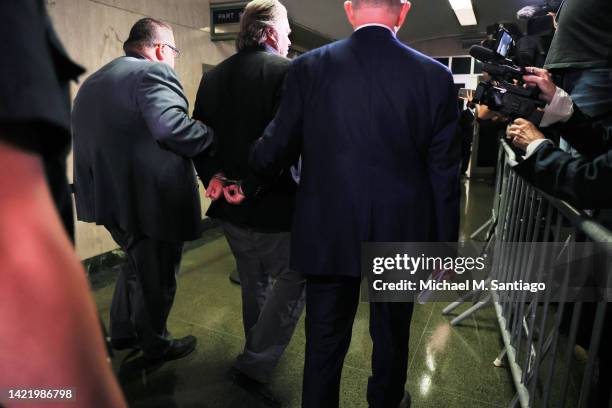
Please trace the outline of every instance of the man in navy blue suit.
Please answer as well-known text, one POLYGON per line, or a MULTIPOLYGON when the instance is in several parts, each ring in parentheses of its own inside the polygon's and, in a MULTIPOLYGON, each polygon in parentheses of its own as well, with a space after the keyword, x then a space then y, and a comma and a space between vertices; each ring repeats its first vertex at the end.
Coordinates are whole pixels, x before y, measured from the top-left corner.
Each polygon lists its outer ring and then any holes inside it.
MULTIPOLYGON (((351 338, 352 326, 360 295, 360 258, 362 242, 455 242, 458 238, 460 190, 459 186, 460 144, 455 132, 458 113, 452 75, 444 66, 404 45, 395 37, 410 8, 410 3, 400 0, 356 0, 345 2, 345 11, 355 31, 351 37, 305 54, 294 61, 288 71, 286 86, 278 113, 261 138, 253 146, 250 159, 255 171, 273 176, 302 158, 302 170, 292 231, 291 267, 307 276, 306 302, 306 354, 302 402, 304 407, 337 407, 342 366, 351 338)), ((409 329, 413 303, 370 303, 370 331, 373 342, 372 375, 369 380, 367 396, 370 407, 401 407, 410 405, 409 395, 404 391, 407 375, 409 329)))

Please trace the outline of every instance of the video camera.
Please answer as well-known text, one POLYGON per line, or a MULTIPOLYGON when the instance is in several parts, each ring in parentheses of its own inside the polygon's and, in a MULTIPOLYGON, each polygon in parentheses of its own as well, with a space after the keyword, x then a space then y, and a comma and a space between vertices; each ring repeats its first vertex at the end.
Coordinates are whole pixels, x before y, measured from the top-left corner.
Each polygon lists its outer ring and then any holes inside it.
POLYGON ((510 118, 513 120, 520 117, 528 120, 537 125, 541 122, 543 113, 540 108, 544 108, 545 104, 539 97, 539 89, 524 86, 523 76, 527 74, 523 65, 515 63, 516 42, 513 36, 505 27, 500 25, 492 40, 485 42, 489 47, 474 45, 470 50, 470 55, 483 63, 483 71, 489 75, 490 79, 479 83, 472 100, 473 103, 485 105, 490 109, 510 118))

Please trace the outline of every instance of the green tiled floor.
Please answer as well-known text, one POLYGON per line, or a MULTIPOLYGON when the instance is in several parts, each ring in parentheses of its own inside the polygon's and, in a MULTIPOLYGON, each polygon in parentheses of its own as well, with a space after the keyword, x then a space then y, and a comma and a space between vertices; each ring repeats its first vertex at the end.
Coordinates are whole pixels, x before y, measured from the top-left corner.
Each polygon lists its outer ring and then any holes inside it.
MULTIPOLYGON (((169 363, 153 373, 122 378, 122 385, 132 407, 260 407, 259 402, 227 380, 224 375, 243 346, 243 335, 240 307, 240 288, 229 282, 228 275, 234 267, 234 262, 224 238, 217 238, 207 244, 187 251, 184 255, 175 304, 169 320, 169 329, 175 337, 193 333, 199 340, 197 351, 185 359, 169 363)), ((410 343, 410 363, 407 387, 412 395, 414 407, 503 407, 509 403, 514 393, 508 369, 494 367, 493 362, 500 349, 500 339, 493 309, 487 309, 468 319, 459 327, 452 328, 448 323, 453 316, 442 316, 443 302, 416 306, 410 343)), ((371 343, 368 331, 368 304, 361 304, 355 320, 352 343, 345 362, 341 393, 341 406, 353 408, 366 407, 365 394, 370 368, 371 343)), ((304 327, 302 319, 269 387, 286 407, 299 407, 304 351, 304 327)), ((491 188, 488 184, 472 182, 469 188, 469 199, 464 201, 462 230, 465 237, 490 215, 491 188)), ((103 316, 107 319, 113 286, 109 284, 96 290, 96 301, 103 316)), ((112 364, 117 371, 127 353, 117 353, 112 364)))

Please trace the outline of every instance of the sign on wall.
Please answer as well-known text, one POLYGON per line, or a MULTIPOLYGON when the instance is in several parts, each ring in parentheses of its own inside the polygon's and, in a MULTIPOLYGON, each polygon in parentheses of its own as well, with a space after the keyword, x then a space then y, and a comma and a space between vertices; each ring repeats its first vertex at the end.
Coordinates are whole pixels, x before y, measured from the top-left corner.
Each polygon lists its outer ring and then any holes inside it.
POLYGON ((240 18, 245 6, 249 2, 244 1, 240 2, 210 3, 211 29, 211 38, 213 41, 226 40, 232 40, 236 39, 239 32, 239 26, 240 18))

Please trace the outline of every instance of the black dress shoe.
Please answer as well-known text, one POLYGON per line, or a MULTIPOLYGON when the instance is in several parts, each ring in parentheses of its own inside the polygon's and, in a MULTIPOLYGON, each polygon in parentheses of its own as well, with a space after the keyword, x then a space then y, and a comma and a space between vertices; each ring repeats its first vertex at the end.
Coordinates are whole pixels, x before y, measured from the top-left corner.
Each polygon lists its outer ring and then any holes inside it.
POLYGON ((411 398, 410 394, 406 391, 403 398, 398 407, 399 408, 410 408, 411 404, 411 398))
POLYGON ((194 336, 190 335, 181 338, 172 340, 169 346, 164 353, 158 356, 149 356, 145 354, 143 357, 147 364, 152 365, 182 358, 188 355, 194 351, 196 346, 197 340, 194 336))
POLYGON ((237 269, 232 269, 234 270, 230 273, 229 278, 230 282, 237 285, 241 285, 239 274, 238 275, 237 269))
POLYGON ((234 368, 232 368, 228 374, 232 379, 234 384, 238 386, 267 406, 273 408, 281 408, 281 404, 267 387, 265 384, 255 380, 242 372, 234 368))
POLYGON ((117 350, 136 349, 140 349, 140 343, 138 337, 133 337, 131 338, 110 339, 111 345, 113 349, 117 350))

